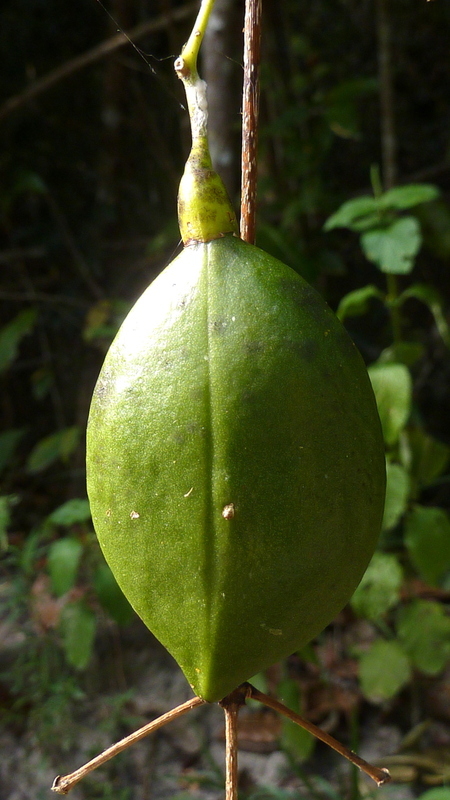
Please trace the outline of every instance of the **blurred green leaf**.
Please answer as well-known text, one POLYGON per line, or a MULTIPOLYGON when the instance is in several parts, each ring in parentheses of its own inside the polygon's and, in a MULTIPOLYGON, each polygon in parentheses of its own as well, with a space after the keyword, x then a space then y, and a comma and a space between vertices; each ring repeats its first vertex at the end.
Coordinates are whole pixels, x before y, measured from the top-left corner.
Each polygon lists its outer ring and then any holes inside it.
POLYGON ((60 629, 62 636, 64 650, 68 663, 79 670, 85 669, 91 659, 93 648, 96 626, 96 622, 95 617, 91 609, 87 606, 83 600, 66 604, 62 612, 60 623, 60 629))
POLYGON ((325 116, 328 121, 333 132, 344 138, 359 138, 359 127, 358 100, 368 93, 376 92, 377 82, 374 78, 357 78, 355 79, 347 80, 340 83, 328 92, 324 98, 324 102, 326 107, 325 116))
POLYGON ((450 460, 450 447, 439 441, 427 434, 420 428, 418 427, 408 432, 408 437, 411 454, 411 464, 410 471, 415 478, 422 487, 432 484, 434 480, 442 474, 448 465, 450 460))
MULTIPOLYGON (((315 738, 307 731, 288 718, 283 717, 282 724, 281 744, 282 748, 291 754, 295 760, 301 763, 307 760, 311 755, 315 745, 315 738)), ((277 694, 281 701, 289 708, 296 713, 301 714, 302 710, 301 705, 300 687, 297 682, 291 679, 285 679, 280 682, 277 687, 277 694)))
POLYGON ((21 340, 30 333, 34 326, 37 318, 37 309, 31 308, 22 311, 9 323, 0 330, 0 373, 6 370, 16 358, 21 340))
POLYGON ((75 585, 77 573, 83 549, 82 545, 79 541, 72 537, 68 537, 53 542, 50 546, 47 559, 52 591, 58 597, 66 593, 75 585))
POLYGON ((358 615, 367 619, 376 620, 398 603, 403 577, 403 571, 396 557, 391 554, 376 552, 373 557, 364 575, 351 600, 351 606, 358 615))
POLYGON ((30 473, 37 473, 42 471, 59 459, 66 461, 78 445, 80 430, 76 425, 62 430, 48 436, 40 440, 33 449, 27 461, 27 471, 30 473))
POLYGON ((412 395, 412 382, 409 370, 403 364, 381 364, 377 362, 369 367, 368 371, 376 399, 385 441, 388 446, 394 445, 407 422, 410 414, 412 395))
POLYGON ((18 196, 22 194, 36 194, 41 195, 47 193, 47 188, 45 183, 41 177, 35 172, 28 170, 24 170, 19 172, 13 187, 13 196, 18 196))
POLYGON ((112 572, 107 564, 101 564, 95 572, 93 579, 93 585, 100 603, 106 612, 120 625, 126 625, 132 618, 134 613, 132 608, 122 591, 118 585, 112 572))
POLYGON ((14 495, 4 495, 0 497, 0 553, 8 548, 8 528, 10 524, 10 509, 11 505, 16 499, 14 495))
POLYGON ((399 363, 404 365, 410 367, 414 364, 423 356, 425 349, 421 343, 415 342, 398 342, 384 349, 380 355, 377 363, 383 364, 386 363, 399 363))
POLYGON ((38 400, 44 399, 48 394, 54 382, 54 377, 52 372, 47 365, 35 371, 31 376, 31 380, 33 396, 38 400))
POLYGON ((379 206, 384 209, 393 209, 404 210, 425 203, 435 200, 439 197, 440 191, 436 186, 428 184, 411 184, 403 186, 395 187, 383 193, 379 199, 379 206))
POLYGON ((336 312, 337 317, 342 321, 347 317, 361 315, 368 311, 370 300, 375 298, 383 300, 384 295, 375 285, 368 285, 349 293, 342 298, 336 312))
POLYGON ((414 298, 422 302, 428 307, 434 318, 436 326, 441 337, 446 344, 450 347, 450 338, 449 327, 443 309, 443 303, 440 293, 430 286, 425 284, 414 284, 404 291, 399 297, 397 301, 400 305, 409 298, 414 298))
POLYGON ((324 230, 329 231, 338 227, 344 227, 352 229, 356 222, 370 213, 378 214, 378 204, 376 198, 369 196, 364 196, 346 202, 332 215, 328 218, 324 225, 324 230))
POLYGON ((427 790, 419 796, 418 800, 450 800, 450 786, 445 787, 443 786, 427 790))
POLYGON ((410 478, 406 469, 401 464, 387 462, 386 469, 386 478, 387 476, 385 504, 382 527, 382 530, 389 530, 396 526, 405 512, 408 504, 410 488, 410 478))
POLYGON ((0 434, 0 473, 9 465, 17 446, 18 445, 26 430, 25 428, 12 428, 0 434))
POLYGON ((382 272, 393 274, 407 274, 413 270, 413 261, 421 246, 422 240, 419 223, 415 217, 408 216, 399 218, 389 226, 369 230, 361 235, 361 244, 366 257, 378 266, 382 272))
POLYGON ((419 505, 415 505, 407 516, 405 522, 404 540, 411 562, 420 575, 430 584, 435 586, 439 584, 439 580, 450 567, 450 520, 444 509, 437 507, 426 507, 419 505))
POLYGON ((411 669, 408 657, 401 645, 396 641, 377 640, 366 653, 361 656, 359 673, 362 693, 367 699, 374 702, 380 702, 391 699, 408 683, 411 677, 411 669))
POLYGON ((57 508, 47 518, 47 522, 60 526, 69 526, 74 524, 87 522, 91 517, 89 501, 83 498, 73 498, 57 508))
POLYGON ((428 675, 436 675, 441 672, 450 660, 450 619, 447 615, 444 606, 436 601, 416 600, 409 605, 400 609, 397 630, 398 637, 418 670, 428 675))

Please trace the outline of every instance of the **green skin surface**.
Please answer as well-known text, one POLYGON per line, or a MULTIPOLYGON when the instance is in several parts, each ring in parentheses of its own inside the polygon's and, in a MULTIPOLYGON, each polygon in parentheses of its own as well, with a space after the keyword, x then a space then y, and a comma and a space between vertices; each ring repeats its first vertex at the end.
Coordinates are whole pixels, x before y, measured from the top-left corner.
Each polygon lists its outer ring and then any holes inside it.
POLYGON ((111 346, 94 392, 88 428, 88 489, 95 527, 102 550, 123 591, 141 618, 179 663, 195 693, 209 702, 220 700, 243 681, 307 643, 327 625, 347 602, 366 568, 378 539, 384 503, 385 475, 384 447, 375 401, 363 361, 341 324, 317 293, 291 269, 255 247, 231 236, 189 246, 160 274, 132 309, 111 346), (222 510, 233 503, 235 516, 226 520, 222 510))

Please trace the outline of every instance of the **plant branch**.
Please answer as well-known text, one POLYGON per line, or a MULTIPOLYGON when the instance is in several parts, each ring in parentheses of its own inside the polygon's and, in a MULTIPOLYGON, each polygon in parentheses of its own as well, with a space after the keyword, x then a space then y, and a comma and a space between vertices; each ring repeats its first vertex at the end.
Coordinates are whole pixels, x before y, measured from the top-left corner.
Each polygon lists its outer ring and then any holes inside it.
POLYGON ((225 800, 237 800, 238 796, 238 760, 237 756, 238 744, 238 730, 237 726, 239 709, 245 704, 246 698, 250 694, 249 685, 244 684, 222 700, 220 704, 224 710, 225 716, 226 761, 225 800))
POLYGON ((88 774, 127 748, 173 720, 206 702, 198 697, 194 697, 159 717, 113 745, 74 772, 64 776, 57 776, 53 782, 52 791, 58 794, 65 795, 82 779, 88 774))
POLYGON ((340 754, 363 771, 376 782, 379 787, 390 780, 390 775, 388 770, 378 768, 370 764, 347 748, 327 733, 288 708, 283 704, 258 690, 250 684, 246 685, 250 687, 250 697, 262 703, 276 711, 286 716, 299 725, 340 754))
POLYGON ((170 15, 162 15, 155 19, 141 23, 125 34, 119 33, 109 38, 82 54, 61 65, 33 83, 21 93, 10 98, 0 107, 0 122, 15 111, 24 106, 55 85, 81 69, 109 55, 118 49, 128 44, 130 39, 133 43, 148 34, 165 28, 169 23, 180 21, 192 15, 198 9, 198 3, 196 2, 173 10, 170 15))
POLYGON ((244 75, 243 96, 242 147, 241 166, 242 178, 240 235, 243 240, 253 244, 255 240, 256 218, 257 162, 258 121, 259 105, 259 75, 261 36, 262 0, 246 0, 244 31, 244 75))

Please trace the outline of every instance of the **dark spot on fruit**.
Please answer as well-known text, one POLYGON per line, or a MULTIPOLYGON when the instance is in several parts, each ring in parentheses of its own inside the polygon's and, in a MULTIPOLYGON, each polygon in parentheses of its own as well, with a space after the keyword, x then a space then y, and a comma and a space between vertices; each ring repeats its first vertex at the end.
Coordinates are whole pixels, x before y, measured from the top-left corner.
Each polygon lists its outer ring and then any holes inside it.
POLYGON ((249 342, 245 343, 245 347, 248 352, 248 353, 252 354, 259 353, 264 351, 266 346, 265 342, 261 341, 256 341, 252 342, 249 342))

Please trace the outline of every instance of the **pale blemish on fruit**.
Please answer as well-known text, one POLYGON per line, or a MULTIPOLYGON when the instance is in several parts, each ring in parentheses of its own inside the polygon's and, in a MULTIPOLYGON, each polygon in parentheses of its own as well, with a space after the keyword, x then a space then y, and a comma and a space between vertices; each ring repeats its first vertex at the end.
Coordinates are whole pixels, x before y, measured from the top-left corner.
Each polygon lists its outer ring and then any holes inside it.
POLYGON ((139 518, 140 516, 140 514, 134 510, 130 512, 130 519, 134 520, 139 518))
POLYGON ((190 497, 194 489, 194 487, 191 487, 188 491, 188 492, 183 495, 184 497, 185 498, 186 498, 190 497))
POLYGON ((226 504, 222 510, 222 517, 226 520, 230 520, 234 518, 235 514, 235 507, 233 503, 229 503, 231 504, 226 504))

